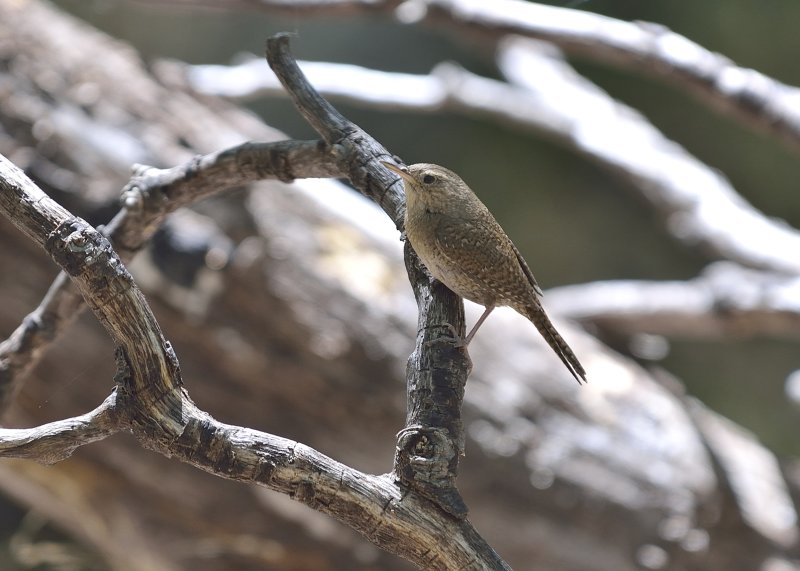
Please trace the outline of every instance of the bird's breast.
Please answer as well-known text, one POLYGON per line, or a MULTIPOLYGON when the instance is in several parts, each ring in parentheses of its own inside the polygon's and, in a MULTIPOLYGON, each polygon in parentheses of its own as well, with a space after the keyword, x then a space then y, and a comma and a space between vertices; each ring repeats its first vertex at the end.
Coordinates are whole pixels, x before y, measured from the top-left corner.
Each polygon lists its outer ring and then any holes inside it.
POLYGON ((457 251, 443 249, 446 243, 440 233, 439 214, 427 212, 422 215, 408 217, 406 221, 406 235, 415 251, 432 276, 460 296, 485 306, 495 304, 497 299, 493 291, 488 290, 476 277, 471 261, 474 246, 466 239, 462 241, 457 251))
POLYGON ((438 250, 435 230, 438 222, 436 214, 424 209, 419 209, 412 212, 408 212, 406 218, 406 235, 412 246, 420 258, 432 274, 441 281, 440 277, 436 275, 436 271, 432 266, 432 262, 441 256, 438 250))

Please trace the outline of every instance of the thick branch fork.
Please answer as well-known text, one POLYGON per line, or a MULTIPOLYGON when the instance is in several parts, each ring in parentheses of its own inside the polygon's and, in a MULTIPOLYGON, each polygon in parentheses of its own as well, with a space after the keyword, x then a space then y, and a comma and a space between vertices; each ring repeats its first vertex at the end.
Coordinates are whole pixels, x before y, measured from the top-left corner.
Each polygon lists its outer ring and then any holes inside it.
MULTIPOLYGON (((167 213, 218 190, 267 176, 284 180, 307 176, 347 176, 361 192, 378 202, 401 229, 405 202, 396 179, 377 162, 390 156, 382 146, 325 102, 304 79, 289 52, 286 36, 271 38, 268 52, 271 65, 291 93, 297 106, 322 136, 324 141, 288 142, 267 146, 252 144, 196 159, 185 166, 163 171, 141 167, 123 194, 124 209, 102 233, 54 202, 10 162, 0 155, 0 209, 21 231, 47 251, 69 277, 117 346, 116 390, 96 409, 84 415, 30 429, 0 430, 0 456, 30 458, 49 463, 67 458, 75 448, 124 430, 132 432, 144 446, 224 478, 260 484, 283 493, 354 528, 383 549, 407 558, 423 569, 509 569, 465 518, 466 508, 455 487, 456 466, 465 446, 460 410, 470 363, 465 353, 437 340, 447 336, 447 322, 463 330, 464 319, 461 301, 427 275, 410 246, 406 248, 406 262, 420 309, 420 334, 408 368, 409 406, 407 425, 398 437, 397 468, 391 475, 367 475, 339 463, 302 444, 246 428, 222 424, 195 406, 183 386, 178 360, 147 303, 107 236, 112 237, 126 257, 141 248, 167 213)), ((65 279, 51 287, 51 308, 70 290, 65 279)), ((36 359, 35 351, 17 361, 16 372, 30 366, 36 359)), ((65 322, 81 308, 75 302, 58 318, 65 322)), ((20 346, 4 346, 13 357, 20 346)))
MULTIPOLYGON (((121 260, 127 262, 149 241, 165 217, 179 208, 226 190, 230 190, 266 178, 288 181, 294 178, 343 176, 335 160, 337 150, 318 140, 306 141, 284 141, 269 143, 251 142, 195 159, 183 165, 163 170, 140 165, 134 166, 134 175, 122 192, 122 209, 102 231, 110 239, 121 260)), ((62 272, 54 281, 41 303, 0 346, 0 411, 5 410, 48 344, 57 337, 85 307, 83 300, 66 273, 62 272)))

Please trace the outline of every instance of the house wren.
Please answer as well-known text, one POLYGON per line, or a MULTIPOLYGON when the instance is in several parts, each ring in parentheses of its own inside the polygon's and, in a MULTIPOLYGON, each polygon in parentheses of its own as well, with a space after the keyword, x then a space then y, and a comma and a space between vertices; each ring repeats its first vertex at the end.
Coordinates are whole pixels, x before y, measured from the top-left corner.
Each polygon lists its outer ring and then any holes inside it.
POLYGON ((404 168, 382 161, 384 166, 401 177, 404 183, 406 198, 405 231, 408 240, 431 274, 458 295, 485 307, 485 311, 460 344, 466 347, 484 321, 496 306, 509 306, 530 320, 578 382, 586 381, 585 371, 572 350, 551 323, 540 302, 541 291, 530 269, 518 250, 486 207, 460 177, 446 168, 433 164, 414 164, 404 168))

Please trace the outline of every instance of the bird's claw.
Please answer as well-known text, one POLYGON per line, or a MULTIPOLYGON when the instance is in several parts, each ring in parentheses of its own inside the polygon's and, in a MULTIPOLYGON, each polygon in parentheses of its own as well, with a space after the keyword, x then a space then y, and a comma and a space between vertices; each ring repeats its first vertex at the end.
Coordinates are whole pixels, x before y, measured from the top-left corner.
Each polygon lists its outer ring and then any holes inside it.
POLYGON ((451 338, 439 337, 425 341, 424 346, 430 346, 437 343, 446 343, 458 348, 467 346, 464 340, 453 325, 449 323, 444 323, 443 325, 450 333, 452 337, 451 338))

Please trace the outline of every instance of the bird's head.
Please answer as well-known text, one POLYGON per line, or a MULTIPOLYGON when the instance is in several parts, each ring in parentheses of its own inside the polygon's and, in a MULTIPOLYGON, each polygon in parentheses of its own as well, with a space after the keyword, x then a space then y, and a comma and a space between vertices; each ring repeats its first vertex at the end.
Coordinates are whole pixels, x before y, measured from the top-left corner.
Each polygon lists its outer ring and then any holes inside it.
POLYGON ((459 201, 474 195, 467 185, 457 174, 446 168, 435 164, 423 163, 414 164, 407 166, 398 166, 394 164, 381 161, 384 166, 401 177, 404 183, 407 205, 407 209, 412 210, 420 206, 430 210, 445 210, 450 203, 459 201))

